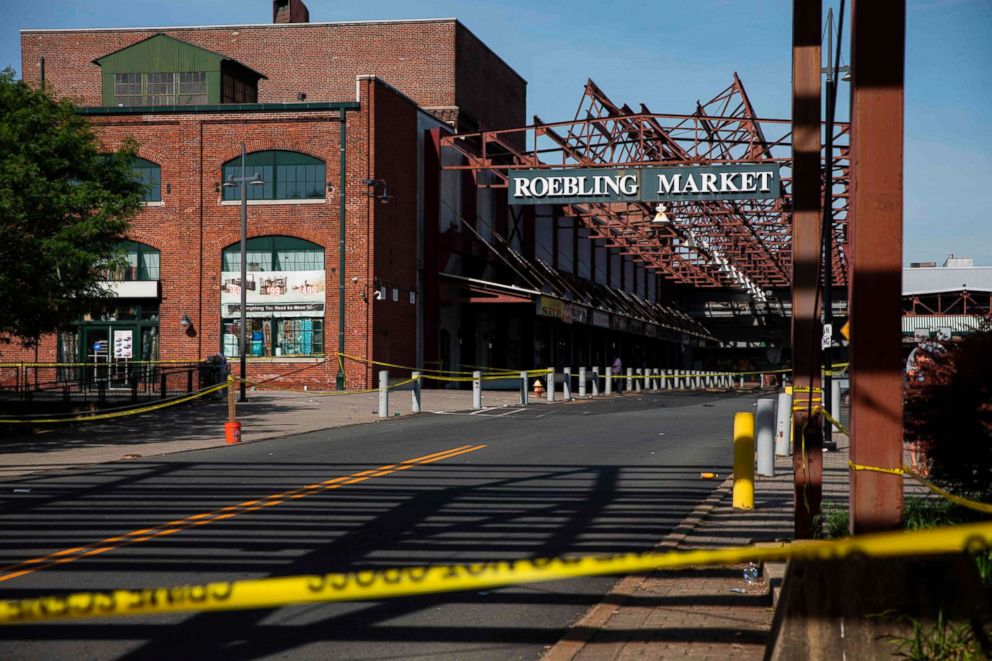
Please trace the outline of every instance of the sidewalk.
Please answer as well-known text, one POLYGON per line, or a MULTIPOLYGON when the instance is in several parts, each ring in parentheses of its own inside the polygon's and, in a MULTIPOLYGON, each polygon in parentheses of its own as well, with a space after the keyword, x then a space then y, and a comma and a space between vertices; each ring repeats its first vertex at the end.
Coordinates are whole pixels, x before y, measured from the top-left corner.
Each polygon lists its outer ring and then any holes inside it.
MULTIPOLYGON (((152 456, 183 451, 223 446, 227 405, 222 392, 218 400, 205 399, 149 413, 71 427, 58 427, 36 433, 19 434, 0 440, 0 480, 41 471, 60 470, 76 466, 152 456)), ((237 418, 242 424, 242 442, 252 442, 348 425, 378 421, 378 392, 342 395, 314 392, 259 390, 248 394, 248 402, 237 404, 237 418)), ((422 410, 434 412, 471 410, 471 390, 423 389, 422 410)), ((483 407, 492 408, 519 405, 518 391, 482 390, 483 407)), ((411 415, 411 390, 390 390, 390 417, 411 415)), ((530 404, 546 402, 530 396, 530 404)))
MULTIPOLYGON (((717 661, 763 659, 773 617, 768 581, 763 579, 752 585, 744 583, 741 566, 654 572, 647 576, 632 576, 622 579, 600 604, 592 608, 559 643, 547 651, 544 661, 599 661, 640 658, 661 659, 696 659, 717 661)), ((659 550, 711 549, 793 539, 793 478, 792 457, 776 457, 776 477, 756 477, 754 511, 745 512, 731 508, 732 477, 728 479, 659 545, 659 550)), ((848 485, 848 437, 835 433, 839 450, 824 454, 824 500, 846 501, 848 485)))

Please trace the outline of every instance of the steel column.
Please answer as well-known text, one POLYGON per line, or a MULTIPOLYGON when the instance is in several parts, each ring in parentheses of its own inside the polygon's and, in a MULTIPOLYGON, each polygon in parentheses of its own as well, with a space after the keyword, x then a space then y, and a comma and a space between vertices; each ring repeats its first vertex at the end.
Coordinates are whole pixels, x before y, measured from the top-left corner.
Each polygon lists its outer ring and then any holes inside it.
POLYGON ((815 517, 819 514, 822 491, 822 421, 815 409, 819 402, 821 351, 821 329, 818 291, 821 248, 821 78, 822 0, 793 0, 793 86, 792 109, 793 141, 793 230, 792 335, 794 380, 795 384, 793 414, 795 429, 801 433, 794 456, 795 486, 795 537, 802 539, 815 537, 815 517))
MULTIPOLYGON (((852 4, 852 167, 853 171, 851 241, 852 260, 850 297, 851 345, 851 458, 854 463, 896 469, 902 465, 903 397, 900 363, 903 175, 903 130, 905 27, 906 13, 905 0, 880 3, 856 0, 852 4)), ((901 476, 856 470, 851 476, 850 515, 852 533, 860 533, 895 528, 900 525, 903 501, 901 476)))

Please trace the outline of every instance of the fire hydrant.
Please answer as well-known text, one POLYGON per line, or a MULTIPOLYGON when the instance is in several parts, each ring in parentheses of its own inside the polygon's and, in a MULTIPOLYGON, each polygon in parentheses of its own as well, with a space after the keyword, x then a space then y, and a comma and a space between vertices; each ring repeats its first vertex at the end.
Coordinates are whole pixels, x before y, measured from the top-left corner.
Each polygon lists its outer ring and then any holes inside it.
POLYGON ((540 379, 535 379, 533 383, 533 393, 535 397, 540 397, 544 394, 545 390, 543 385, 540 379))

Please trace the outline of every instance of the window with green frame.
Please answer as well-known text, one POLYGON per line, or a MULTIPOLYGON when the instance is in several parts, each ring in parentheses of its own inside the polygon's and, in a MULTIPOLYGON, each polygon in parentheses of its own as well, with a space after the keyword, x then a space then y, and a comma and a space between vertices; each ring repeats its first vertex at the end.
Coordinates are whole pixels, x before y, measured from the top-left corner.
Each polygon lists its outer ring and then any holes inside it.
POLYGON ((143 200, 146 202, 159 202, 162 200, 161 193, 161 170, 159 165, 153 162, 140 158, 135 158, 132 167, 138 181, 144 185, 145 189, 143 200))
MULTIPOLYGON (((247 318, 246 332, 247 348, 247 357, 307 357, 322 356, 324 349, 324 318, 275 318, 247 318)), ((229 358, 239 357, 240 318, 224 318, 222 322, 222 353, 229 358)))
MULTIPOLYGON (((250 178, 257 175, 262 181, 263 185, 248 185, 247 190, 248 200, 320 199, 324 199, 326 186, 325 163, 317 158, 297 152, 281 150, 252 152, 246 156, 246 176, 250 178)), ((238 157, 224 164, 222 170, 222 178, 225 182, 242 176, 241 158, 238 157)), ((240 186, 223 186, 223 200, 240 200, 240 186)))
MULTIPOLYGON (((247 241, 246 259, 248 270, 253 272, 272 271, 303 271, 324 270, 325 266, 323 246, 298 238, 283 236, 254 237, 247 241)), ((240 243, 235 243, 222 250, 222 271, 240 271, 240 243)))
POLYGON ((160 251, 148 245, 132 241, 127 241, 117 245, 117 249, 123 260, 122 264, 106 271, 106 280, 111 281, 155 281, 160 279, 160 251))

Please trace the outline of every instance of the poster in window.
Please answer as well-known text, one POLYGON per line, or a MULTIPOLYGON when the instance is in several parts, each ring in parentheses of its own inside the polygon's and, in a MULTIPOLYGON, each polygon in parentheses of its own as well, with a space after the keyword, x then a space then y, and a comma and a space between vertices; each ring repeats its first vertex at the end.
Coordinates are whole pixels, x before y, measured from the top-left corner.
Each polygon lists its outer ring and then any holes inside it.
POLYGON ((133 358, 133 331, 129 329, 127 330, 115 329, 113 335, 113 354, 115 359, 129 359, 133 358))
MULTIPOLYGON (((323 317, 326 291, 325 274, 323 270, 308 271, 256 271, 246 273, 245 287, 248 317, 291 317, 308 316, 323 317)), ((241 278, 239 272, 225 271, 221 273, 221 293, 222 315, 230 317, 240 315, 241 278)))

